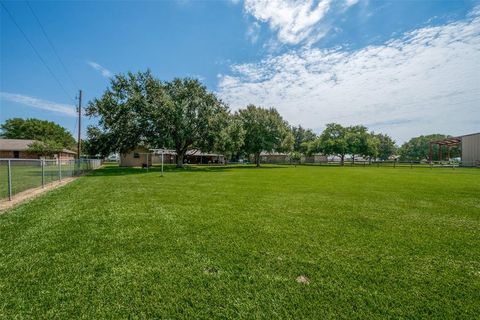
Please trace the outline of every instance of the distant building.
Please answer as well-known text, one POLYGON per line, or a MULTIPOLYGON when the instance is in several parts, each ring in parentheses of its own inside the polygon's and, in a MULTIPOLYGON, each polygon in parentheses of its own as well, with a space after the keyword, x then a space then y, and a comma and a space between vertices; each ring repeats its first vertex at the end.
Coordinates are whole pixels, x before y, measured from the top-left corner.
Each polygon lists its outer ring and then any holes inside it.
POLYGON ((480 166, 480 133, 474 133, 461 136, 454 137, 450 137, 440 140, 430 142, 429 159, 431 161, 433 161, 433 151, 435 147, 443 151, 438 153, 439 161, 446 160, 450 160, 450 148, 454 146, 460 146, 461 152, 461 166, 480 166), (442 154, 445 149, 447 150, 447 159, 442 159, 442 154))
MULTIPOLYGON (((264 152, 266 151, 260 153, 260 162, 267 164, 285 164, 295 162, 291 159, 291 155, 287 153, 273 152, 264 152)), ((327 156, 319 154, 315 154, 311 156, 307 156, 301 155, 299 163, 316 163, 327 162, 327 156)), ((252 162, 255 162, 253 157, 249 160, 252 162)))
POLYGON ((467 166, 480 166, 480 133, 472 134, 461 136, 461 161, 467 166))
MULTIPOLYGON (((44 156, 35 152, 29 151, 30 146, 34 143, 39 141, 34 140, 20 139, 0 139, 0 158, 15 159, 32 159, 53 158, 44 156)), ((52 157, 55 158, 65 160, 72 160, 76 158, 76 152, 67 149, 63 149, 62 151, 57 153, 52 157)))
MULTIPOLYGON (((162 163, 161 155, 163 152, 163 160, 164 164, 176 164, 177 156, 175 150, 167 149, 149 149, 142 146, 138 146, 129 152, 120 154, 120 166, 131 167, 144 167, 162 163)), ((213 153, 205 153, 198 150, 188 150, 184 159, 184 163, 191 164, 225 164, 225 159, 224 155, 213 153)))

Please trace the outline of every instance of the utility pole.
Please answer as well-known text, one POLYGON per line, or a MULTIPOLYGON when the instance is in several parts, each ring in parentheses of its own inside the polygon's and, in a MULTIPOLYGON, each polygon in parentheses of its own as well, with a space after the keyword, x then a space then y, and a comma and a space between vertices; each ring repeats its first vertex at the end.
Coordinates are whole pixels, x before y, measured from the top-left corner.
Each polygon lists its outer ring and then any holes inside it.
POLYGON ((82 95, 82 90, 79 90, 79 94, 78 111, 78 133, 77 152, 77 156, 80 161, 81 149, 81 113, 82 95))

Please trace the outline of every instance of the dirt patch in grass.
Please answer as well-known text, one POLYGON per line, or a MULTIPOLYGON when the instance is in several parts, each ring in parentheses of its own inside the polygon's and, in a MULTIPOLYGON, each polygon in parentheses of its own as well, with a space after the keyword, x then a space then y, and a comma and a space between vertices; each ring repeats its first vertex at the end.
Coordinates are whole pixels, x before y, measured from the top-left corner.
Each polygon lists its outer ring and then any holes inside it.
POLYGON ((214 267, 206 267, 204 270, 204 274, 209 275, 215 275, 219 273, 219 272, 218 268, 214 267))
POLYGON ((310 283, 310 279, 304 275, 301 275, 296 278, 296 280, 297 282, 303 284, 308 284, 310 283))

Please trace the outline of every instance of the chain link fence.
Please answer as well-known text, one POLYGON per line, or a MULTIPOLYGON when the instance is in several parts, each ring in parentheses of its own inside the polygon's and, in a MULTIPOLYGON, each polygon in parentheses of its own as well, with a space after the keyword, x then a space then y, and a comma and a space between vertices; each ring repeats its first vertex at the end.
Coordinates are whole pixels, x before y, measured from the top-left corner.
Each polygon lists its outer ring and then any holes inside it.
POLYGON ((96 169, 101 166, 101 160, 97 159, 63 160, 53 159, 55 160, 21 159, 0 159, 0 199, 11 199, 15 195, 26 190, 34 188, 43 187, 53 182, 60 181, 66 178, 79 176, 96 169))

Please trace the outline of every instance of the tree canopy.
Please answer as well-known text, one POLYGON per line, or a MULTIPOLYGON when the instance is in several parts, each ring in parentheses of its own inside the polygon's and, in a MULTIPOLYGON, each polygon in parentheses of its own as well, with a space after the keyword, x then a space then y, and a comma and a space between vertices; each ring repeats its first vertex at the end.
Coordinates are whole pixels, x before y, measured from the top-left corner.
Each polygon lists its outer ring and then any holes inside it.
POLYGON ((245 132, 241 120, 237 114, 227 116, 227 125, 220 132, 215 148, 215 150, 221 153, 228 159, 229 159, 235 156, 238 156, 241 151, 244 144, 245 132))
POLYGON ((298 152, 296 153, 307 154, 308 152, 310 142, 311 144, 316 138, 316 134, 310 129, 306 129, 299 125, 298 127, 292 127, 292 132, 294 139, 293 151, 298 152))
POLYGON ((187 150, 192 148, 204 151, 213 151, 218 144, 222 132, 228 125, 228 107, 219 100, 214 94, 207 91, 206 87, 201 84, 198 80, 186 78, 187 79, 176 79, 163 85, 164 92, 162 101, 156 105, 154 116, 151 120, 153 124, 153 135, 156 139, 154 143, 158 146, 162 145, 171 146, 176 150, 177 156, 177 167, 183 166, 183 160, 187 150))
MULTIPOLYGON (((187 150, 196 149, 206 152, 221 152, 228 158, 242 154, 254 156, 256 164, 260 165, 260 152, 289 152, 295 160, 302 154, 320 153, 339 156, 343 165, 346 154, 354 159, 359 156, 370 159, 378 159, 386 160, 397 152, 394 140, 388 135, 369 132, 365 126, 359 125, 345 127, 336 123, 327 124, 325 130, 318 136, 311 130, 298 126, 290 127, 275 108, 265 108, 249 105, 234 114, 230 113, 228 106, 196 79, 186 78, 163 82, 153 76, 149 71, 144 72, 121 74, 112 78, 110 85, 101 97, 93 100, 88 104, 87 115, 99 118, 98 125, 88 128, 88 139, 85 143, 85 149, 90 154, 107 155, 112 152, 126 153, 140 145, 149 148, 174 148, 177 154, 177 166, 182 167, 187 150)), ((43 141, 58 141, 66 129, 53 133, 52 124, 47 121, 49 130, 37 130, 38 126, 24 131, 22 119, 12 119, 2 125, 3 135, 9 137, 36 139, 43 141), (40 132, 48 137, 42 138, 40 132)), ((428 159, 429 141, 445 138, 445 135, 429 135, 414 138, 407 142, 398 150, 403 160, 417 160, 428 159)), ((63 146, 70 146, 75 141, 67 131, 63 146)), ((452 156, 458 155, 458 148, 452 148, 452 156)), ((30 121, 40 121, 35 119, 26 119, 30 121)), ((434 157, 438 157, 436 149, 434 157)))
POLYGON ((153 122, 157 110, 160 104, 164 103, 164 91, 159 80, 155 79, 149 71, 145 72, 123 74, 117 75, 111 79, 110 87, 104 93, 101 98, 94 98, 88 105, 86 109, 86 115, 98 117, 98 125, 94 128, 89 128, 87 132, 90 139, 99 143, 98 149, 104 151, 125 153, 140 145, 148 145, 154 137, 153 122))
MULTIPOLYGON (((441 140, 446 138, 450 136, 442 134, 432 134, 430 135, 423 135, 416 137, 412 138, 408 141, 403 144, 399 149, 400 159, 406 161, 414 161, 429 160, 429 142, 437 140, 441 140)), ((456 157, 460 155, 460 149, 456 146, 451 148, 450 153, 450 157, 456 157)), ((439 155, 438 148, 434 147, 432 150, 433 155, 433 159, 439 159, 439 155)), ((445 159, 447 158, 447 148, 444 148, 442 154, 442 158, 445 159)))
POLYGON ((31 152, 37 153, 38 155, 45 156, 52 156, 62 151, 64 147, 60 144, 53 141, 35 141, 35 142, 28 146, 28 151, 31 152))
POLYGON ((19 118, 12 118, 6 120, 0 127, 1 131, 1 137, 9 139, 29 139, 36 140, 56 146, 55 148, 62 147, 59 149, 68 148, 73 148, 76 142, 71 133, 63 127, 53 122, 49 121, 32 118, 25 119, 19 118))
POLYGON ((260 166, 260 152, 265 151, 269 152, 276 151, 280 152, 292 150, 293 145, 293 136, 286 121, 282 118, 276 109, 272 108, 268 109, 249 105, 244 109, 239 110, 238 115, 245 133, 243 150, 248 154, 254 154, 256 166, 260 166))
POLYGON ((378 141, 378 158, 382 160, 388 160, 390 156, 394 155, 396 153, 397 149, 395 142, 389 135, 385 134, 376 134, 375 136, 377 137, 378 141))
POLYGON ((95 128, 88 128, 89 138, 94 142, 99 144, 98 152, 102 154, 117 151, 124 154, 139 145, 154 148, 170 147, 175 149, 177 154, 177 166, 182 167, 185 154, 188 149, 200 149, 204 151, 212 151, 218 143, 221 133, 228 125, 228 108, 212 93, 196 79, 175 79, 170 82, 163 82, 153 77, 150 71, 118 75, 113 78, 109 87, 100 99, 95 99, 88 104, 87 115, 99 117, 99 125, 95 128))
POLYGON ((321 152, 326 155, 336 155, 340 157, 343 166, 345 156, 348 152, 347 132, 346 128, 339 124, 333 123, 329 123, 324 130, 320 136, 316 139, 311 148, 312 152, 321 152))

